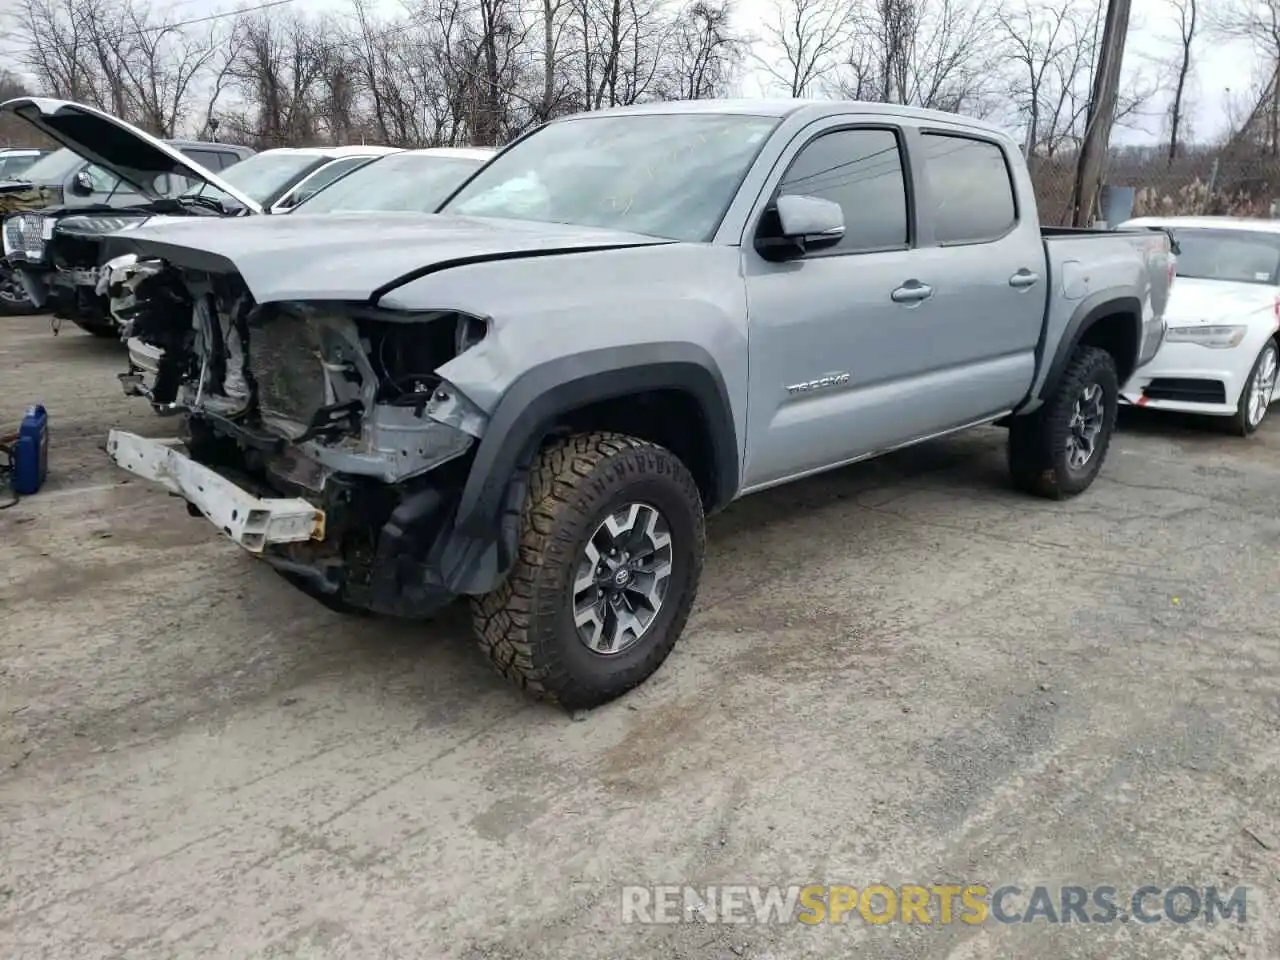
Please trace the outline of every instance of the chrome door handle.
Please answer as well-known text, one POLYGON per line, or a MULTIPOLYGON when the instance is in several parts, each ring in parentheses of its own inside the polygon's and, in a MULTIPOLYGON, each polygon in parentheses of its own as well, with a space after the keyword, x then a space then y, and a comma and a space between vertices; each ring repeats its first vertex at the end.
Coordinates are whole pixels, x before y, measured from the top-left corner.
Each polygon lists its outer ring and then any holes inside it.
POLYGON ((933 295, 933 288, 918 281, 911 279, 891 293, 891 299, 898 303, 910 303, 924 301, 933 295))
POLYGON ((1028 288, 1036 284, 1040 279, 1038 274, 1029 271, 1024 268, 1019 271, 1009 278, 1009 286, 1016 288, 1028 288))

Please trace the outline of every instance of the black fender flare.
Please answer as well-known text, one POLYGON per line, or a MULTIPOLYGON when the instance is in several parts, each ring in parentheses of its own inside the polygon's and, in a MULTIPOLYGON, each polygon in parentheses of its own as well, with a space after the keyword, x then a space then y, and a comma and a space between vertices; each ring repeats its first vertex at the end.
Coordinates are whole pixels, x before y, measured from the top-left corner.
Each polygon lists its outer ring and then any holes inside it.
POLYGON ((714 358, 703 348, 691 343, 657 342, 594 350, 545 362, 525 372, 506 390, 489 419, 455 509, 450 540, 441 564, 446 584, 457 593, 480 594, 497 587, 514 557, 519 510, 522 506, 527 470, 557 420, 587 405, 649 391, 669 389, 688 393, 699 406, 712 449, 713 477, 709 513, 726 505, 737 495, 739 481, 738 438, 727 388, 714 358))
POLYGON ((1039 399, 1046 400, 1052 395, 1063 375, 1071 356, 1088 331, 1106 317, 1124 314, 1131 317, 1135 330, 1135 351, 1141 348, 1143 308, 1141 300, 1135 296, 1117 296, 1111 291, 1103 290, 1087 297, 1074 310, 1055 351, 1048 373, 1038 395, 1039 399))

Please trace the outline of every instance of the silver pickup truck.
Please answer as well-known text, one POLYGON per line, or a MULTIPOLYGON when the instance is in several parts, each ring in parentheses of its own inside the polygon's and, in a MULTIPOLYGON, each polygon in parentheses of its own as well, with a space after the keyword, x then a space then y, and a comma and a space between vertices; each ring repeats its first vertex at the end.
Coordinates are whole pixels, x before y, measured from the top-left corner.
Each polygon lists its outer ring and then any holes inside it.
POLYGON ((499 671, 530 691, 574 709, 604 703, 645 680, 665 659, 687 623, 704 561, 704 517, 747 494, 979 424, 1006 425, 1011 476, 1018 487, 1054 499, 1085 491, 1101 469, 1115 422, 1118 385, 1158 350, 1173 269, 1170 238, 1163 232, 1042 231, 1028 174, 1013 141, 992 126, 951 115, 869 103, 698 101, 592 112, 551 122, 520 138, 458 188, 436 215, 336 215, 178 222, 121 233, 117 252, 139 256, 139 326, 163 347, 175 400, 186 407, 181 446, 113 430, 107 445, 115 463, 186 498, 189 510, 334 608, 426 617, 459 595, 472 598, 476 638, 499 671))

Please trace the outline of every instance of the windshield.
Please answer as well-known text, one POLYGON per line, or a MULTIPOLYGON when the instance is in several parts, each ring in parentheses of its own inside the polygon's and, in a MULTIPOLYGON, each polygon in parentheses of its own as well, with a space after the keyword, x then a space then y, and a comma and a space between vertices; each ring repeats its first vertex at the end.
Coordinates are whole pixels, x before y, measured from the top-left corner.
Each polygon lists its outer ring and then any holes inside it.
POLYGON ((1189 278, 1274 285, 1280 282, 1280 234, 1270 234, 1254 231, 1241 231, 1198 229, 1180 229, 1172 231, 1180 249, 1176 264, 1176 276, 1189 278))
POLYGON ((743 115, 668 114, 592 116, 551 123, 495 158, 439 210, 443 213, 553 222, 621 230, 674 240, 709 241, 761 146, 778 119, 743 115))
POLYGON ((13 180, 39 160, 40 156, 32 154, 30 155, 12 155, 0 157, 0 179, 13 180))
MULTIPOLYGON (((218 174, 221 179, 262 205, 275 198, 281 191, 325 159, 321 156, 305 154, 263 152, 234 164, 218 174)), ((238 202, 213 186, 193 181, 189 192, 219 200, 228 205, 240 206, 238 202)))
POLYGON ((484 162, 480 159, 402 153, 381 158, 344 176, 295 208, 300 213, 364 212, 377 211, 432 213, 460 183, 484 162))
POLYGON ((43 157, 25 170, 22 179, 37 184, 60 184, 72 173, 86 162, 82 157, 68 148, 63 148, 43 157))

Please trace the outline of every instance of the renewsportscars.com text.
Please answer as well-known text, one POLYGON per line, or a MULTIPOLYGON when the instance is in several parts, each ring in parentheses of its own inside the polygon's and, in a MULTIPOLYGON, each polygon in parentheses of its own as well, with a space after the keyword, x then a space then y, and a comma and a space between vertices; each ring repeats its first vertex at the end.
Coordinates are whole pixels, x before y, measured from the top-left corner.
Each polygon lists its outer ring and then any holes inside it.
POLYGON ((743 885, 701 886, 676 885, 630 886, 622 888, 622 923, 648 924, 709 923, 754 924, 837 924, 846 922, 928 924, 1068 924, 1232 922, 1243 923, 1247 921, 1247 889, 1179 884, 1166 887, 1148 884, 1126 889, 1110 885, 1084 886, 949 884, 872 884, 864 887, 818 884, 775 886, 743 885))

